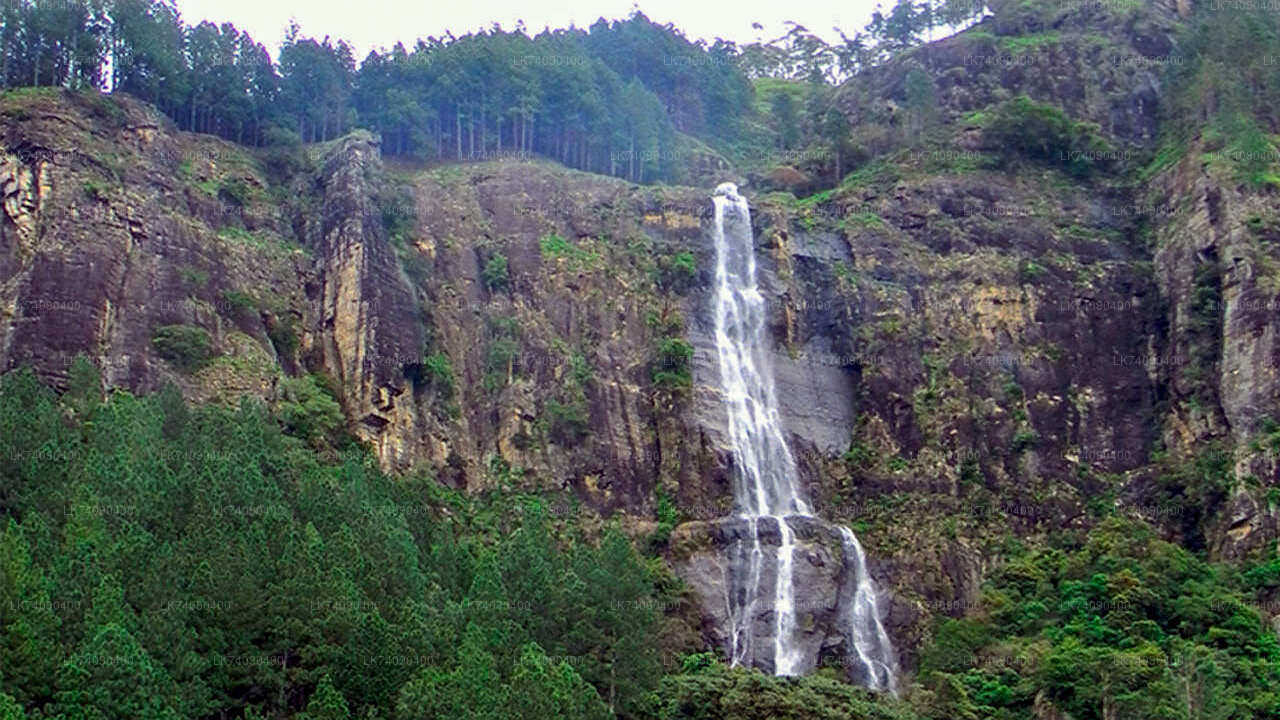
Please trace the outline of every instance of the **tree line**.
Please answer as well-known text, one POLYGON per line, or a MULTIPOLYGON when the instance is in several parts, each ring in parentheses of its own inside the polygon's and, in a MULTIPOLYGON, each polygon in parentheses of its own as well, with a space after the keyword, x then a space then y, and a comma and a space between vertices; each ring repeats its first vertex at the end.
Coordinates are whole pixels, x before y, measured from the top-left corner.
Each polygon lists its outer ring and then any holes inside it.
POLYGON ((509 32, 498 27, 462 36, 427 37, 408 50, 402 45, 372 52, 359 64, 346 41, 305 37, 296 25, 289 27, 275 63, 264 45, 230 23, 185 25, 172 0, 18 0, 5 3, 0 13, 0 78, 6 87, 45 86, 125 92, 154 104, 184 130, 211 133, 248 145, 325 141, 360 125, 382 132, 388 154, 440 160, 476 159, 504 153, 540 154, 574 167, 641 180, 654 179, 666 170, 679 132, 708 136, 730 134, 749 105, 751 85, 731 62, 737 51, 730 43, 692 43, 671 25, 659 26, 638 13, 625 20, 527 35, 522 26, 509 32))
POLYGON ((275 62, 263 44, 231 23, 185 25, 173 0, 7 0, 0 11, 0 79, 5 87, 48 86, 125 92, 154 104, 184 130, 208 133, 251 146, 326 141, 360 125, 382 133, 386 154, 428 160, 472 160, 506 154, 538 154, 575 168, 645 181, 672 177, 682 133, 720 147, 741 138, 752 113, 752 77, 835 81, 916 43, 934 26, 981 16, 982 3, 901 0, 887 16, 878 12, 864 31, 833 46, 796 24, 780 39, 740 46, 726 40, 690 42, 674 25, 658 25, 637 11, 625 20, 599 20, 588 28, 548 29, 531 36, 521 24, 509 32, 497 26, 468 35, 424 38, 413 46, 371 51, 360 63, 346 41, 305 37, 296 23, 288 29, 275 62))

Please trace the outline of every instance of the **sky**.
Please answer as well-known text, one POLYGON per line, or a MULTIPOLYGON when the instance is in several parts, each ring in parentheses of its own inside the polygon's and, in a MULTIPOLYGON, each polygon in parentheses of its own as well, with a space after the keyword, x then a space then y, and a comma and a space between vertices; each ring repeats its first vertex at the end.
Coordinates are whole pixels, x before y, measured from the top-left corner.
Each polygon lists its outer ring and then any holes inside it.
POLYGON ((836 25, 850 35, 868 22, 877 0, 740 0, 736 3, 693 0, 548 0, 532 4, 526 0, 457 0, 448 3, 437 0, 361 0, 357 2, 337 2, 333 0, 177 0, 177 6, 187 24, 197 24, 201 21, 230 22, 249 33, 275 56, 291 18, 297 19, 305 36, 343 38, 353 45, 359 60, 371 49, 393 46, 398 40, 410 48, 419 37, 443 35, 446 29, 457 35, 489 27, 494 21, 511 30, 521 18, 531 34, 547 27, 566 27, 571 24, 586 28, 602 15, 607 19, 626 18, 636 6, 658 24, 672 22, 692 40, 722 37, 741 43, 777 37, 785 32, 784 21, 793 20, 832 42, 839 38, 832 29, 836 25), (764 31, 751 28, 755 21, 764 26, 764 31))

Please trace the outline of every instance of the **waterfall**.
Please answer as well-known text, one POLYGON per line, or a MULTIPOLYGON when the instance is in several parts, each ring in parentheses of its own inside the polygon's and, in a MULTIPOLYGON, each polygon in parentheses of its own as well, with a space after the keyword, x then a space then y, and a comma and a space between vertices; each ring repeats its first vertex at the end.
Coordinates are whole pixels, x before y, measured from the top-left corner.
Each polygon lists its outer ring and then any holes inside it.
MULTIPOLYGON (((769 358, 764 299, 758 288, 749 206, 732 182, 718 185, 713 196, 715 212, 714 240, 717 256, 715 283, 715 334, 721 389, 727 407, 729 437, 735 462, 734 505, 743 529, 731 560, 731 577, 728 583, 730 664, 750 664, 755 656, 754 639, 758 602, 768 595, 761 585, 767 575, 773 578, 772 668, 775 675, 795 675, 804 671, 804 654, 797 641, 794 571, 796 542, 790 519, 813 517, 798 485, 798 471, 783 434, 769 358), (761 542, 762 533, 777 533, 776 550, 768 551, 761 542), (766 563, 772 563, 771 573, 765 573, 766 563)), ((881 620, 877 591, 866 569, 863 550, 850 530, 841 527, 850 610, 845 619, 850 662, 862 684, 877 690, 894 690, 893 651, 881 620)))

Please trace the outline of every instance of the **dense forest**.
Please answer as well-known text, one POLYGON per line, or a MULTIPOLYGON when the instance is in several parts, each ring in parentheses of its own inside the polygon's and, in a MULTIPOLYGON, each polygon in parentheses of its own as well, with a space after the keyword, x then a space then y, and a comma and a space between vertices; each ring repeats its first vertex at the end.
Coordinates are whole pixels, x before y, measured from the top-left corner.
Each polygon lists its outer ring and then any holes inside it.
POLYGON ((1116 717, 1182 718, 1189 691, 1209 718, 1275 717, 1280 711, 1280 646, 1252 599, 1280 588, 1280 560, 1241 569, 1207 564, 1134 522, 1115 517, 1084 538, 1064 534, 1055 548, 1011 548, 1011 561, 992 578, 975 617, 944 622, 924 654, 919 685, 900 701, 845 685, 836 667, 805 678, 779 678, 724 666, 713 653, 688 653, 687 631, 668 621, 685 600, 661 558, 636 552, 661 540, 629 537, 566 504, 510 491, 500 462, 492 468, 496 489, 480 495, 459 494, 426 477, 390 477, 343 432, 340 411, 323 378, 301 376, 273 408, 247 400, 238 408, 190 407, 173 388, 142 398, 118 391, 104 397, 96 368, 83 358, 73 367, 69 389, 58 397, 26 370, 0 379, 0 505, 8 516, 0 536, 0 718, 143 719, 247 717, 352 718, 766 718, 1027 718, 1041 692, 1082 719, 1116 717))
POLYGON ((835 46, 795 23, 783 37, 739 47, 731 41, 691 42, 674 25, 659 26, 638 12, 623 21, 597 21, 588 29, 546 29, 532 36, 522 28, 420 39, 414 46, 371 52, 359 63, 344 40, 306 38, 295 24, 288 29, 275 62, 267 47, 230 23, 185 25, 173 4, 165 0, 24 0, 5 3, 0 28, 0 77, 6 87, 55 86, 123 91, 157 105, 183 129, 214 134, 248 145, 324 141, 360 126, 381 132, 386 155, 456 160, 534 153, 574 167, 643 181, 674 177, 683 137, 697 138, 722 149, 751 134, 752 77, 809 81, 820 88, 920 42, 937 27, 962 24, 982 15, 983 4, 960 0, 943 5, 902 1, 886 17, 877 12, 865 30, 835 46))

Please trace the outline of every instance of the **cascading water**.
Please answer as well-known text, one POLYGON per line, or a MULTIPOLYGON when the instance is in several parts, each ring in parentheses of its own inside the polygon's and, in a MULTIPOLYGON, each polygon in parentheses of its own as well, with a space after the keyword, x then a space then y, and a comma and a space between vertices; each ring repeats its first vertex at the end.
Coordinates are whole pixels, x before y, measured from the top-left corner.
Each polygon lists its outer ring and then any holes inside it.
MULTIPOLYGON (((768 362, 764 299, 758 288, 749 206, 733 183, 724 183, 714 190, 716 255, 715 328, 721 386, 728 412, 728 429, 736 467, 734 493, 736 510, 744 526, 743 538, 736 544, 728 587, 730 662, 734 665, 749 663, 755 656, 753 645, 756 604, 761 597, 767 555, 773 554, 773 670, 776 675, 794 675, 802 670, 803 654, 797 642, 794 573, 795 534, 787 519, 813 517, 798 487, 796 466, 783 435, 773 379, 768 362), (769 553, 761 542, 761 534, 777 532, 776 552, 769 553)), ((841 527, 851 607, 846 620, 851 659, 863 684, 875 690, 894 690, 893 651, 880 619, 875 587, 866 569, 862 549, 851 531, 841 527)))

